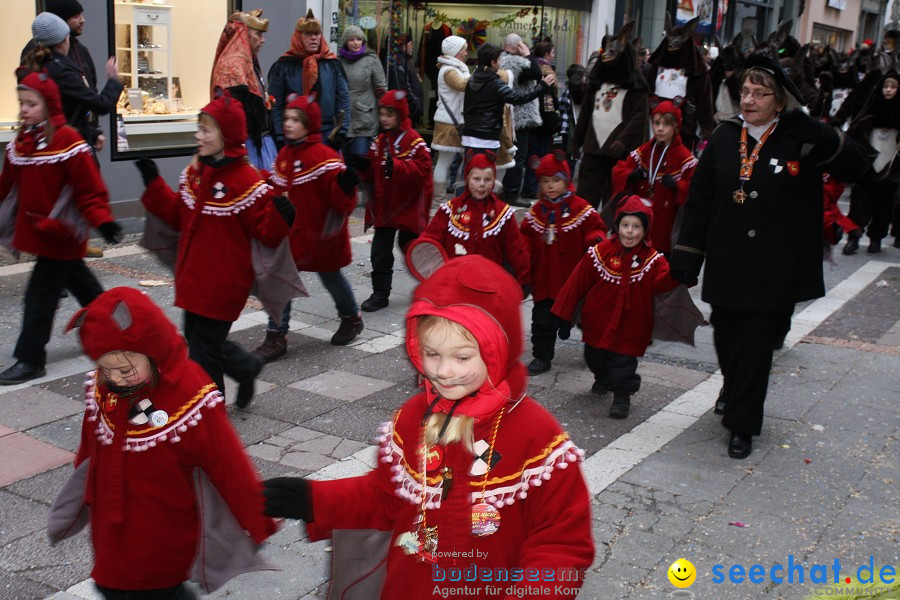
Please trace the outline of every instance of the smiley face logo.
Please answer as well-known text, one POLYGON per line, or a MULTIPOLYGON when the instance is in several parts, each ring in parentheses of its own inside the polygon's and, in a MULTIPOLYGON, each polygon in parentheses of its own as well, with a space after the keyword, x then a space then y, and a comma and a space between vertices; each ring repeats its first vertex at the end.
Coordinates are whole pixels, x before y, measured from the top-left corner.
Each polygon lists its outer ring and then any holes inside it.
POLYGON ((672 585, 678 588, 686 588, 692 585, 696 578, 696 570, 693 564, 684 558, 674 561, 667 571, 668 577, 672 585))

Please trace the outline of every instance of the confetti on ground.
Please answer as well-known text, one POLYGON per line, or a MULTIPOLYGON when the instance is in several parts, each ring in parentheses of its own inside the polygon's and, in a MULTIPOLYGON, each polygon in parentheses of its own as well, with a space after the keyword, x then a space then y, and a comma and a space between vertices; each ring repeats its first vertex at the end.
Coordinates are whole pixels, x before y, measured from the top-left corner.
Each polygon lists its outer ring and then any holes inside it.
POLYGON ((813 430, 818 431, 824 431, 824 426, 819 424, 812 424, 811 427, 813 430))
POLYGON ((148 287, 156 287, 169 285, 171 283, 163 280, 141 280, 137 283, 141 286, 148 287))
POLYGON ((749 524, 743 522, 737 521, 733 522, 729 522, 728 525, 742 528, 749 527, 749 524))
POLYGON ((809 464, 813 461, 811 459, 807 458, 803 460, 805 464, 809 464))
POLYGON ((782 444, 778 447, 785 449, 789 449, 790 447, 790 445, 786 444, 782 444))

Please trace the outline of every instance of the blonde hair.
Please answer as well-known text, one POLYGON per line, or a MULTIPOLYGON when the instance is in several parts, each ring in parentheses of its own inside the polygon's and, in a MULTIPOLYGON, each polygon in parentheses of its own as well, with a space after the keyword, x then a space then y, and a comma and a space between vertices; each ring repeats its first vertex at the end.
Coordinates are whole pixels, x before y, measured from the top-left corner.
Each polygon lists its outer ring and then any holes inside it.
MULTIPOLYGON (((43 106, 43 113, 44 119, 43 132, 45 140, 48 145, 52 143, 56 128, 52 124, 46 99, 37 91, 23 85, 17 86, 17 91, 28 91, 35 94, 39 99, 43 106)), ((17 131, 17 135, 23 134, 26 128, 24 122, 20 124, 20 125, 17 131)))
MULTIPOLYGON (((468 451, 474 455, 474 417, 463 415, 456 415, 450 416, 439 413, 433 413, 428 416, 425 427, 424 439, 427 446, 433 446, 439 443, 446 444, 457 442, 462 443, 468 451), (449 417, 449 421, 442 437, 440 433, 449 417)), ((446 318, 432 315, 428 315, 417 318, 416 335, 421 347, 421 342, 426 336, 437 335, 441 340, 451 335, 455 334, 478 346, 477 340, 471 332, 461 324, 446 318)))

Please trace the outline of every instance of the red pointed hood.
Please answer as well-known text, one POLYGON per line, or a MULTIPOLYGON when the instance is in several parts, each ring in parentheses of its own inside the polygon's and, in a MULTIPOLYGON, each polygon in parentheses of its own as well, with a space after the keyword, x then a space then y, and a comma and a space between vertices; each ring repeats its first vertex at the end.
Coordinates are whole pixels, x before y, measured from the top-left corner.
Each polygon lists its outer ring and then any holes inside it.
POLYGON ((225 156, 233 158, 239 158, 247 154, 243 144, 247 138, 246 118, 243 106, 240 101, 232 97, 228 90, 221 90, 217 89, 214 93, 220 93, 217 97, 204 107, 201 111, 214 119, 218 125, 224 138, 225 156))
POLYGON ((42 97, 46 105, 48 114, 48 118, 54 128, 59 128, 66 125, 67 121, 63 109, 60 92, 58 86, 50 76, 46 69, 39 72, 28 72, 23 77, 21 74, 25 69, 16 73, 20 75, 19 82, 19 87, 35 92, 42 97))
POLYGON ((403 130, 407 130, 412 128, 412 124, 409 117, 410 111, 407 96, 407 92, 403 90, 392 90, 387 92, 379 99, 378 104, 380 108, 385 107, 394 109, 398 113, 399 119, 399 124, 398 129, 403 130))
POLYGON ((644 245, 650 246, 650 235, 652 230, 653 220, 653 215, 652 204, 650 200, 642 198, 637 195, 632 195, 622 199, 617 206, 615 214, 614 225, 614 234, 616 236, 620 220, 625 216, 630 215, 637 216, 644 223, 645 229, 643 240, 644 245))
POLYGON ((308 122, 307 130, 308 132, 306 140, 310 142, 322 142, 321 129, 322 116, 321 115, 321 108, 317 101, 315 95, 304 96, 299 95, 290 100, 286 108, 300 110, 306 114, 308 122))

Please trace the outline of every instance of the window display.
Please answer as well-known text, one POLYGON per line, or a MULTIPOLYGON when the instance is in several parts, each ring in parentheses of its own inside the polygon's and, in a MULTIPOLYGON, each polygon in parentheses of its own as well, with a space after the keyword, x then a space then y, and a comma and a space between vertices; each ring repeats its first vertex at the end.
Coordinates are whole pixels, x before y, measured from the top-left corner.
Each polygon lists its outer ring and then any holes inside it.
POLYGON ((17 96, 15 91, 16 81, 14 66, 19 64, 21 51, 31 38, 31 25, 37 13, 36 3, 21 0, 4 6, 3 18, 0 22, 0 37, 4 42, 0 51, 4 68, 0 70, 0 144, 7 143, 13 140, 19 125, 19 110, 17 96))
POLYGON ((193 135, 196 130, 199 109, 209 101, 209 81, 215 49, 228 16, 238 3, 226 0, 116 0, 110 2, 110 26, 121 79, 125 89, 119 100, 114 131, 113 160, 133 158, 136 153, 167 156, 192 153, 195 146, 193 135))

